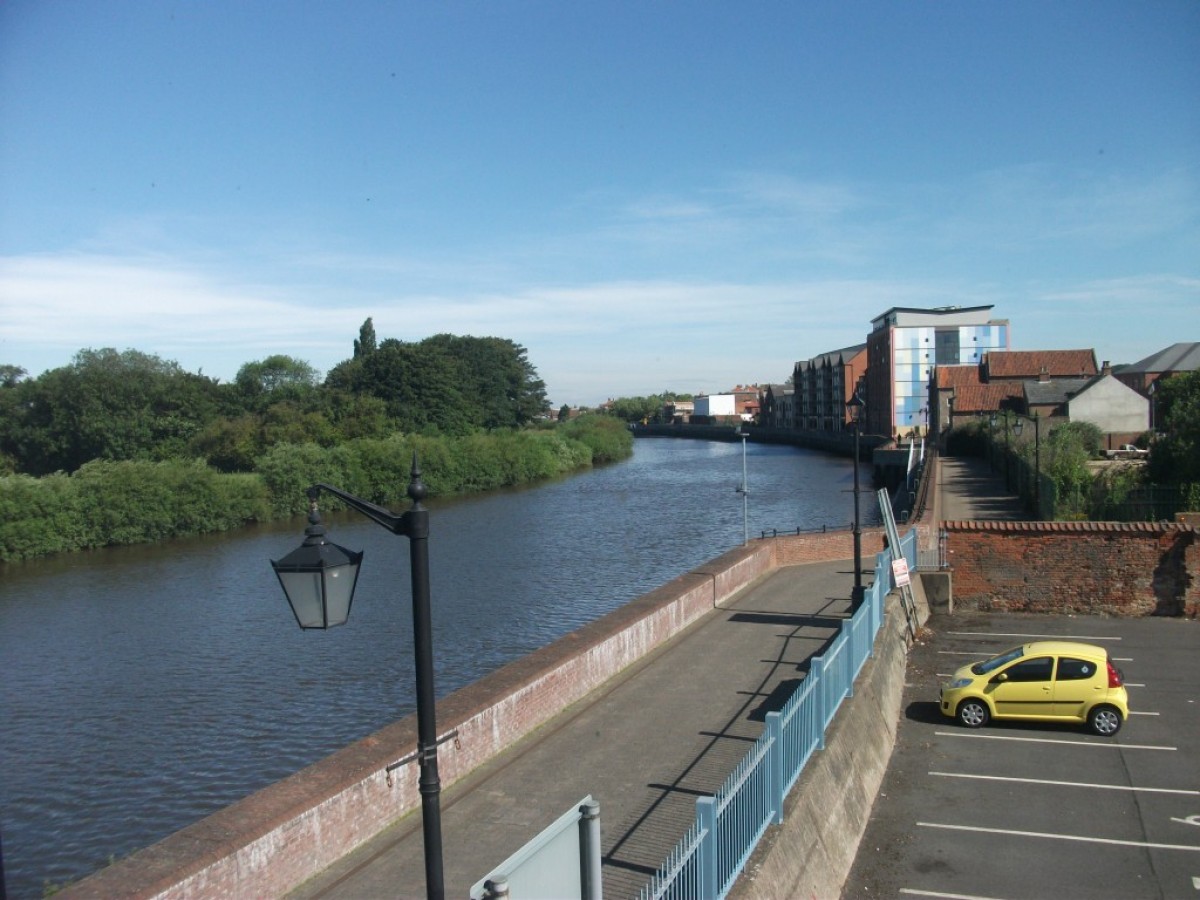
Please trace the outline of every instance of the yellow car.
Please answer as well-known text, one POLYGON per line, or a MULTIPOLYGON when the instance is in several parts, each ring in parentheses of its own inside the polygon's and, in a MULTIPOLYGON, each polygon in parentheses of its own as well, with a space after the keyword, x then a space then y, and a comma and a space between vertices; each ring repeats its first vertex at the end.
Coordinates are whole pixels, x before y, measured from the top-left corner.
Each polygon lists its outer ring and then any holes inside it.
POLYGON ((943 684, 940 693, 940 710, 946 716, 955 718, 965 727, 980 728, 994 718, 1042 721, 1066 721, 1086 723, 1094 733, 1106 737, 1116 735, 1129 713, 1127 695, 1122 674, 1113 665, 1104 647, 1071 641, 1039 641, 1016 647, 989 659, 958 669, 950 682, 943 684))

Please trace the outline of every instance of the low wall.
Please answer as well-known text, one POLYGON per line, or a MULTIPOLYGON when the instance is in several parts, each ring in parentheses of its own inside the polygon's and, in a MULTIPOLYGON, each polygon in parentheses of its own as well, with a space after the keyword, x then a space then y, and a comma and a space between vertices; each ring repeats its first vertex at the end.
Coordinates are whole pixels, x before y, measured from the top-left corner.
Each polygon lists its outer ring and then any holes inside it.
POLYGON ((738 900, 753 900, 838 897, 852 867, 878 791, 887 770, 900 719, 908 648, 907 625, 895 593, 888 598, 884 623, 875 643, 875 656, 868 661, 855 684, 853 698, 842 704, 826 736, 826 747, 813 755, 787 797, 783 824, 768 830, 729 896, 738 900))
MULTIPOLYGON (((280 896, 330 865, 419 805, 416 717, 411 715, 60 892, 61 898, 196 898, 218 896, 280 896)), ((778 566, 797 562, 853 558, 848 532, 780 537, 756 542, 723 555, 437 702, 440 735, 455 735, 439 747, 438 760, 443 786, 449 785, 512 744, 778 566)))
POLYGON ((1196 528, 1185 524, 1155 523, 953 521, 942 523, 947 535, 947 557, 953 572, 954 609, 1118 616, 1200 616, 1200 546, 1196 528))

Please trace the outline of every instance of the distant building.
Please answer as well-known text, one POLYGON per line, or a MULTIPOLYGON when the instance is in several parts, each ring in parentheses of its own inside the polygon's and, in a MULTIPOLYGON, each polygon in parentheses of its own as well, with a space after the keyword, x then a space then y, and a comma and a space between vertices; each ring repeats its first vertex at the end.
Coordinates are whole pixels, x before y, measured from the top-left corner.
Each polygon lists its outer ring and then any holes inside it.
POLYGON ((774 428, 793 428, 795 415, 794 390, 790 385, 776 384, 769 384, 763 392, 760 402, 760 424, 774 428))
POLYGON ((1200 341, 1190 343, 1176 343, 1136 363, 1114 367, 1114 376, 1123 383, 1144 395, 1148 395, 1153 384, 1160 379, 1184 372, 1200 370, 1200 341))
POLYGON ((711 395, 702 395, 695 397, 692 422, 696 424, 735 424, 755 421, 758 415, 760 406, 758 386, 739 386, 728 393, 711 395))
POLYGON ((1106 366, 1102 373, 1087 381, 1077 390, 1070 392, 1067 398, 1065 411, 1069 420, 1087 422, 1096 425, 1106 437, 1108 450, 1136 441, 1149 428, 1150 402, 1147 397, 1117 379, 1106 366))
POLYGON ((1068 378, 1091 378, 1098 373, 1094 349, 1076 349, 1072 350, 1005 351, 996 351, 985 353, 980 363, 981 380, 987 384, 1007 380, 1023 381, 1044 376, 1051 379, 1068 378))
POLYGON ((866 431, 873 434, 894 435, 924 428, 930 414, 929 397, 932 371, 939 366, 978 366, 987 352, 1007 350, 1010 338, 1008 320, 990 318, 993 305, 970 307, 947 307, 927 309, 893 307, 872 320, 872 330, 867 339, 866 414, 866 431))
POLYGON ((694 402, 690 400, 674 400, 665 402, 661 414, 661 421, 670 424, 686 424, 691 421, 694 411, 694 402))
POLYGON ((846 404, 865 375, 867 366, 867 344, 859 344, 854 346, 828 352, 795 364, 793 374, 794 427, 804 430, 841 431, 847 428, 849 420, 846 404))
POLYGON ((1080 390, 1097 372, 1094 349, 1075 349, 1071 350, 991 351, 984 354, 978 365, 936 366, 931 388, 930 407, 935 431, 940 432, 951 426, 952 421, 967 417, 984 417, 1005 410, 1032 414, 1035 410, 1041 415, 1064 415, 1067 392, 1080 390))

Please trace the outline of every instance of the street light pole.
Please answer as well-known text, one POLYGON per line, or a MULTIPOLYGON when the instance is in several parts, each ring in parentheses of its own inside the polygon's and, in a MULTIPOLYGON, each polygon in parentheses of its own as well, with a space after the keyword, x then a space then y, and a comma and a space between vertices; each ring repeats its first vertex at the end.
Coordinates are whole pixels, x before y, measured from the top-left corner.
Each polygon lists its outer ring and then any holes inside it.
POLYGON ((408 495, 414 505, 401 516, 328 484, 317 484, 307 489, 310 502, 309 526, 302 546, 272 564, 301 628, 327 628, 342 624, 347 620, 363 553, 346 550, 326 540, 317 505, 317 496, 324 490, 389 531, 409 539, 415 658, 418 734, 419 790, 421 796, 427 897, 431 900, 441 900, 445 897, 440 809, 440 779, 438 771, 428 549, 428 512, 421 504, 428 492, 420 478, 417 456, 414 452, 408 495))
POLYGON ((747 440, 748 434, 739 428, 736 434, 741 437, 742 445, 743 478, 738 493, 742 494, 743 506, 744 534, 744 546, 748 544, 749 540, 748 523, 748 492, 747 469, 747 440))
POLYGON ((853 541, 854 563, 854 585, 852 599, 856 603, 861 601, 863 595, 860 508, 860 491, 859 476, 861 420, 865 404, 857 389, 846 405, 850 415, 854 429, 853 491, 854 507, 853 541))
MULTIPOLYGON (((1035 426, 1035 465, 1034 498, 1035 513, 1039 520, 1041 516, 1040 497, 1040 417, 1036 410, 1032 416, 1024 416, 1033 422, 1035 426)), ((1022 433, 1023 423, 1018 419, 1013 426, 1013 432, 1018 436, 1022 433)))

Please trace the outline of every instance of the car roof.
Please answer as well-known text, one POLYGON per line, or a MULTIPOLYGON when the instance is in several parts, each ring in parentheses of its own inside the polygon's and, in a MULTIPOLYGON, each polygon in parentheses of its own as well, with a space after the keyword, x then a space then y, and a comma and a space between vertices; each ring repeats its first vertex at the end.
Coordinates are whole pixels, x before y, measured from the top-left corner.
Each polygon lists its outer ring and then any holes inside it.
POLYGON ((1023 646, 1025 656, 1033 656, 1046 654, 1061 655, 1075 655, 1104 658, 1108 656, 1106 648, 1093 644, 1082 642, 1059 640, 1029 642, 1023 646))

